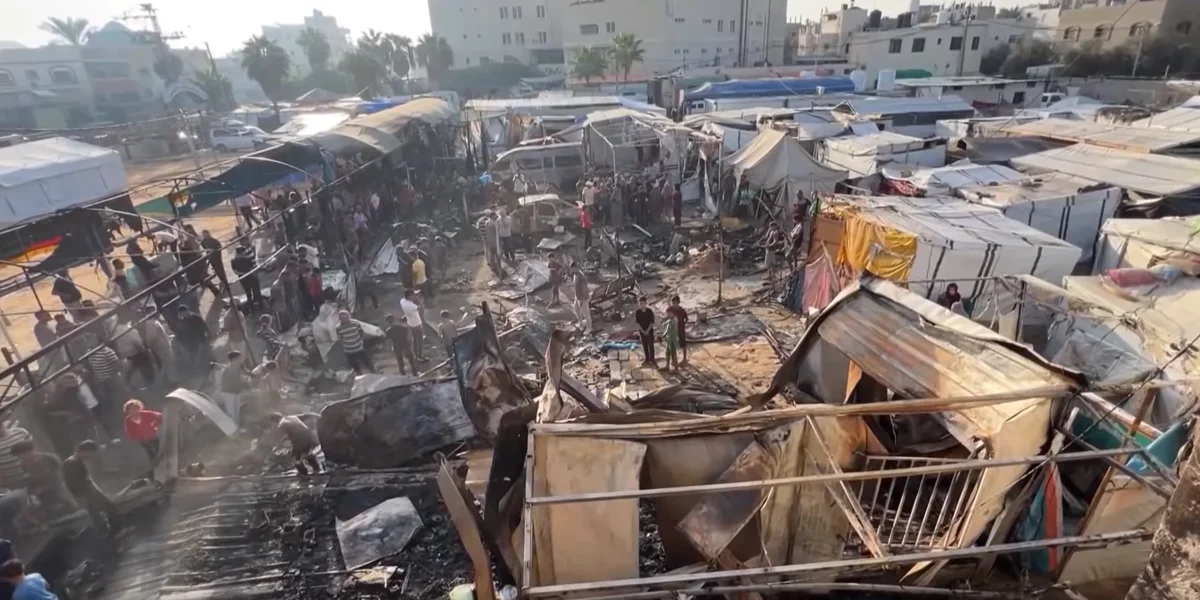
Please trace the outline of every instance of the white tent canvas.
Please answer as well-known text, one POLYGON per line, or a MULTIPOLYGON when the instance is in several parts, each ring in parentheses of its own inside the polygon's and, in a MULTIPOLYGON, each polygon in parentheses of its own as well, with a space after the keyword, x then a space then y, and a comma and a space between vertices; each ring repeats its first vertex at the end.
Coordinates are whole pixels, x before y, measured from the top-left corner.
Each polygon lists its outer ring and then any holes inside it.
POLYGON ((51 138, 0 149, 0 225, 9 225, 51 214, 56 211, 103 199, 117 194, 126 189, 127 181, 122 159, 117 151, 63 138, 51 138))
POLYGON ((820 164, 794 139, 777 130, 764 130, 751 142, 724 161, 725 170, 732 170, 738 179, 744 175, 752 186, 762 189, 772 190, 787 186, 790 195, 795 192, 832 192, 837 182, 847 179, 847 172, 820 164))

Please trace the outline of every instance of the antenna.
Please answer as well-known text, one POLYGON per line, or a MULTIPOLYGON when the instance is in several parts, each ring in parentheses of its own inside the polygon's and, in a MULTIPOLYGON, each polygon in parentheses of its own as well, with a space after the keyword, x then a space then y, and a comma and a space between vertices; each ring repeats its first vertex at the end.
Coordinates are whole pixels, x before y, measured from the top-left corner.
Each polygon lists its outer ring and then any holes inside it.
POLYGON ((141 32, 151 35, 154 41, 164 43, 171 40, 177 40, 186 37, 182 32, 173 32, 164 34, 161 29, 156 8, 150 3, 143 3, 138 5, 137 9, 126 11, 117 19, 123 21, 139 21, 148 22, 150 30, 141 32))

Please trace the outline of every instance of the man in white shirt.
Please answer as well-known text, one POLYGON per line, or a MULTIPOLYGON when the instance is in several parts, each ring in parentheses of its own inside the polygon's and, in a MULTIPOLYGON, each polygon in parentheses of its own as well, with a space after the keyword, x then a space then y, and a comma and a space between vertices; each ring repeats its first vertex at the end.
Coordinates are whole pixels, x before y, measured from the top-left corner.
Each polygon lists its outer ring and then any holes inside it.
POLYGON ((418 361, 424 362, 423 351, 423 342, 424 338, 423 329, 424 324, 421 315, 421 306, 415 302, 415 291, 410 289, 405 291, 404 297, 399 304, 404 314, 407 325, 411 334, 411 338, 413 351, 418 361))
POLYGON ((257 226, 260 222, 253 209, 253 197, 249 194, 244 194, 234 198, 233 203, 243 217, 248 225, 257 226))
POLYGON ((589 207, 593 207, 595 203, 595 199, 597 190, 592 180, 587 181, 582 193, 584 204, 589 207))
POLYGON ((496 223, 499 239, 500 249, 503 257, 511 261, 515 261, 515 254, 512 242, 512 220, 505 209, 500 209, 499 215, 496 223))

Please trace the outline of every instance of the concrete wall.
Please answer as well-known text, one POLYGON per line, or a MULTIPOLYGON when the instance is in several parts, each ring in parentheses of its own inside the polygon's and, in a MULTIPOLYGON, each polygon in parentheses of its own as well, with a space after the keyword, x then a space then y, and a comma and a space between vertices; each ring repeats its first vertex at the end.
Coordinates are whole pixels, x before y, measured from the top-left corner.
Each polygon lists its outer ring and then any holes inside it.
POLYGON ((1075 3, 1080 8, 1066 8, 1059 14, 1056 41, 1063 44, 1080 44, 1095 40, 1105 48, 1111 48, 1135 41, 1139 35, 1177 35, 1183 40, 1194 42, 1200 39, 1200 0, 1130 0, 1130 4, 1117 4, 1107 5, 1103 2, 1087 4, 1075 3))

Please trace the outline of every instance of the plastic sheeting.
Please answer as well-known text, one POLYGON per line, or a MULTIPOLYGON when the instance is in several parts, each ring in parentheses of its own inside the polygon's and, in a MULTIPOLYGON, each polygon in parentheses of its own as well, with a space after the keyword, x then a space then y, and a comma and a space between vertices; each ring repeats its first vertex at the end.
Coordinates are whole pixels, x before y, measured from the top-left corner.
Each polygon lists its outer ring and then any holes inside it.
POLYGON ((709 82, 685 93, 683 101, 688 102, 709 99, 763 97, 825 94, 856 91, 854 83, 849 77, 810 77, 743 80, 733 80, 722 82, 709 82))
POLYGON ((357 569, 383 558, 397 554, 402 551, 423 524, 415 507, 408 497, 400 497, 387 500, 350 519, 336 522, 336 531, 342 556, 347 569, 357 569))
POLYGON ((849 215, 846 220, 845 231, 838 255, 838 262, 848 265, 857 271, 866 271, 892 281, 901 281, 907 279, 917 252, 918 239, 913 235, 889 227, 858 215, 849 215))
POLYGON ((98 147, 64 138, 50 138, 0 149, 0 225, 9 225, 47 215, 60 210, 103 199, 121 193, 128 185, 121 155, 114 150, 98 147))
POLYGON ((819 163, 794 139, 777 130, 767 130, 760 133, 752 142, 724 161, 724 168, 734 171, 736 177, 746 176, 751 185, 760 189, 774 190, 786 185, 790 188, 789 192, 801 191, 831 193, 838 182, 845 180, 847 175, 846 171, 831 168, 819 163))

